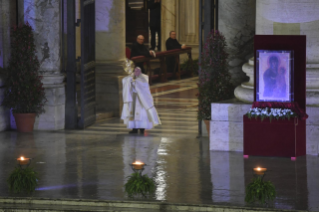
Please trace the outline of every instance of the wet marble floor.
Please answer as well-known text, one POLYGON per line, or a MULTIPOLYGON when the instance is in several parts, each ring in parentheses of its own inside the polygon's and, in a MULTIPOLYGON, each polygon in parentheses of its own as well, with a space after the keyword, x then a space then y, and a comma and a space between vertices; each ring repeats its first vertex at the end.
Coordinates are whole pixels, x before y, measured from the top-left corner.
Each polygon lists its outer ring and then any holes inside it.
MULTIPOLYGON (((189 80, 176 86, 162 85, 169 87, 163 88, 159 85, 152 86, 154 97, 163 125, 148 131, 143 135, 128 135, 128 131, 118 118, 99 119, 96 124, 84 130, 65 130, 50 132, 18 133, 14 131, 0 132, 0 196, 14 197, 28 196, 10 194, 5 181, 16 165, 16 157, 23 156, 32 158, 31 166, 40 174, 39 186, 31 197, 84 199, 117 200, 133 200, 126 196, 123 186, 126 181, 126 177, 132 173, 129 163, 137 159, 147 164, 144 172, 155 179, 157 186, 155 194, 146 201, 158 201, 172 203, 209 204, 237 206, 257 206, 244 203, 245 187, 253 177, 252 168, 259 166, 269 168, 265 178, 273 182, 277 190, 277 197, 273 204, 264 207, 283 209, 290 209, 319 211, 319 157, 311 155, 300 157, 294 162, 289 158, 255 157, 244 159, 241 152, 219 152, 209 151, 209 143, 208 138, 197 138, 196 101, 196 89, 193 85, 196 80, 189 80)), ((137 198, 132 201, 146 200, 137 198)))

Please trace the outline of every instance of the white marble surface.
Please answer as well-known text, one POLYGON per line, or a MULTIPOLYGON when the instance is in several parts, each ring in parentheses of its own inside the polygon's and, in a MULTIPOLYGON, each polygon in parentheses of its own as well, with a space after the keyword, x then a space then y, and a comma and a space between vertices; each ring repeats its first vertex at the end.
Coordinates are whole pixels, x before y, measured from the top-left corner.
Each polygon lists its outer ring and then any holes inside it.
POLYGON ((234 91, 234 94, 237 99, 245 103, 252 103, 254 100, 254 89, 250 89, 242 87, 242 85, 238 86, 237 86, 234 91))
POLYGON ((290 1, 282 0, 266 0, 268 1, 261 0, 257 0, 259 7, 261 7, 260 15, 264 18, 270 20, 274 22, 289 23, 301 23, 314 21, 319 19, 319 5, 317 0, 288 0, 290 1))
POLYGON ((254 100, 254 58, 250 58, 248 62, 243 65, 242 68, 243 72, 249 77, 249 81, 241 83, 241 85, 237 86, 234 92, 235 97, 239 100, 246 103, 252 103, 254 100))
POLYGON ((245 74, 243 73, 241 68, 244 62, 248 60, 252 56, 253 52, 253 37, 255 33, 255 1, 249 0, 228 0, 226 1, 219 1, 218 24, 219 31, 225 36, 227 44, 227 50, 229 54, 229 67, 232 78, 232 83, 236 86, 240 85, 245 79, 245 74))
POLYGON ((40 64, 40 71, 47 75, 60 73, 60 57, 61 31, 60 24, 61 26, 60 1, 58 0, 24 0, 24 20, 30 24, 33 28, 37 54, 40 64))
POLYGON ((125 0, 95 0, 96 10, 96 62, 113 61, 124 60, 125 56, 125 22, 125 0))
MULTIPOLYGON (((210 123, 210 150, 227 151, 243 151, 243 115, 251 108, 251 104, 219 103, 212 104, 212 119, 210 123)), ((307 154, 314 155, 318 155, 319 153, 319 108, 317 107, 307 106, 306 111, 309 116, 306 122, 306 148, 307 154)))
POLYGON ((228 121, 241 122, 243 118, 243 115, 251 108, 251 104, 235 103, 212 103, 211 106, 211 120, 214 121, 228 121))

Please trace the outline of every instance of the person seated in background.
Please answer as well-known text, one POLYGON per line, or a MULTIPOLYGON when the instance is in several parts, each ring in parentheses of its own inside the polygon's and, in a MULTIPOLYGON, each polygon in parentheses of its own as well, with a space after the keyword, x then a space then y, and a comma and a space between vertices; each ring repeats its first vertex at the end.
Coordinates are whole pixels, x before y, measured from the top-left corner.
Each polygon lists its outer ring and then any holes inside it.
MULTIPOLYGON (((169 35, 169 37, 166 41, 166 49, 168 50, 181 49, 185 49, 186 47, 186 45, 185 44, 181 45, 177 40, 176 37, 176 33, 175 31, 171 31, 169 35)), ((172 73, 174 72, 174 68, 176 64, 176 60, 174 56, 170 56, 172 57, 167 57, 167 70, 168 72, 172 73)), ((177 66, 176 67, 177 69, 177 66)))
MULTIPOLYGON (((138 35, 137 38, 136 43, 135 41, 132 45, 131 52, 131 58, 138 56, 143 56, 148 57, 155 56, 155 55, 154 51, 150 50, 148 50, 146 46, 144 44, 144 36, 142 35, 138 35)), ((144 70, 143 62, 139 63, 134 64, 142 69, 142 73, 145 73, 145 68, 144 70)))

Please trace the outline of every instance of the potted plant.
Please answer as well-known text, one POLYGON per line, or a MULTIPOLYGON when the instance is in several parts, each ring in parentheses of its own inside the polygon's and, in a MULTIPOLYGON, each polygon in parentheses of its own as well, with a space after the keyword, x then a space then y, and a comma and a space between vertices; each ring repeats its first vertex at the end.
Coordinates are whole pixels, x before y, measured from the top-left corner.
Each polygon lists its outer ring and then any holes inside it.
POLYGON ((198 75, 198 68, 199 70, 198 63, 198 59, 193 60, 189 59, 185 60, 180 66, 181 70, 182 70, 188 73, 192 74, 196 76, 198 75))
POLYGON ((9 191, 15 193, 20 193, 22 192, 31 193, 36 190, 35 189, 38 184, 37 182, 38 180, 38 173, 33 170, 33 168, 29 167, 24 168, 18 167, 16 167, 7 180, 7 182, 9 187, 9 191))
POLYGON ((21 24, 12 28, 10 38, 11 36, 11 56, 9 60, 9 64, 6 70, 6 87, 4 93, 4 98, 2 105, 11 109, 13 113, 16 123, 18 132, 28 132, 33 131, 33 128, 35 120, 35 116, 45 111, 44 110, 44 104, 46 100, 43 85, 41 81, 42 77, 38 74, 39 62, 36 56, 36 48, 34 42, 34 37, 32 31, 32 27, 27 23, 24 25, 21 24))
POLYGON ((228 54, 226 52, 226 45, 225 37, 217 30, 212 30, 207 38, 205 42, 203 51, 201 57, 201 61, 199 73, 199 78, 198 89, 199 93, 197 94, 199 102, 198 117, 199 120, 204 120, 209 136, 209 125, 211 118, 211 103, 216 102, 230 98, 233 94, 233 86, 230 81, 231 77, 228 70, 227 63, 228 54))
POLYGON ((126 184, 125 185, 125 190, 129 197, 133 197, 135 195, 140 195, 140 193, 143 197, 147 197, 150 193, 151 195, 155 190, 155 185, 154 181, 145 174, 146 175, 141 175, 140 173, 136 172, 130 175, 126 184))
POLYGON ((246 190, 245 202, 252 203, 256 201, 261 203, 263 204, 267 202, 267 201, 271 201, 275 199, 276 195, 276 193, 275 186, 269 181, 265 181, 263 180, 264 176, 257 176, 253 178, 251 182, 247 185, 246 190))

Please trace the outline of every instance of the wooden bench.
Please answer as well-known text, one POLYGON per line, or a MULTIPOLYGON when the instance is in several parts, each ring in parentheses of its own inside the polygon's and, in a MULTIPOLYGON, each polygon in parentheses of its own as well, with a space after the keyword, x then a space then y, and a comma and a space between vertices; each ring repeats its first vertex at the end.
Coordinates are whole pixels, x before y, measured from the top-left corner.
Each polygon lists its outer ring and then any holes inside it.
MULTIPOLYGON (((158 52, 156 53, 156 57, 151 57, 139 56, 131 58, 131 60, 135 63, 139 63, 141 62, 146 63, 147 69, 146 67, 146 71, 149 77, 149 81, 151 85, 152 83, 152 71, 150 67, 150 61, 152 60, 159 59, 160 61, 160 81, 162 82, 166 82, 168 77, 167 71, 167 67, 166 63, 167 57, 175 57, 175 61, 174 73, 173 73, 175 78, 180 79, 181 77, 180 61, 179 56, 181 54, 187 54, 190 61, 193 62, 191 53, 192 47, 188 47, 184 49, 177 49, 166 51, 158 52), (177 68, 177 73, 176 71, 177 68)), ((192 76, 192 71, 190 71, 189 75, 192 76)))

